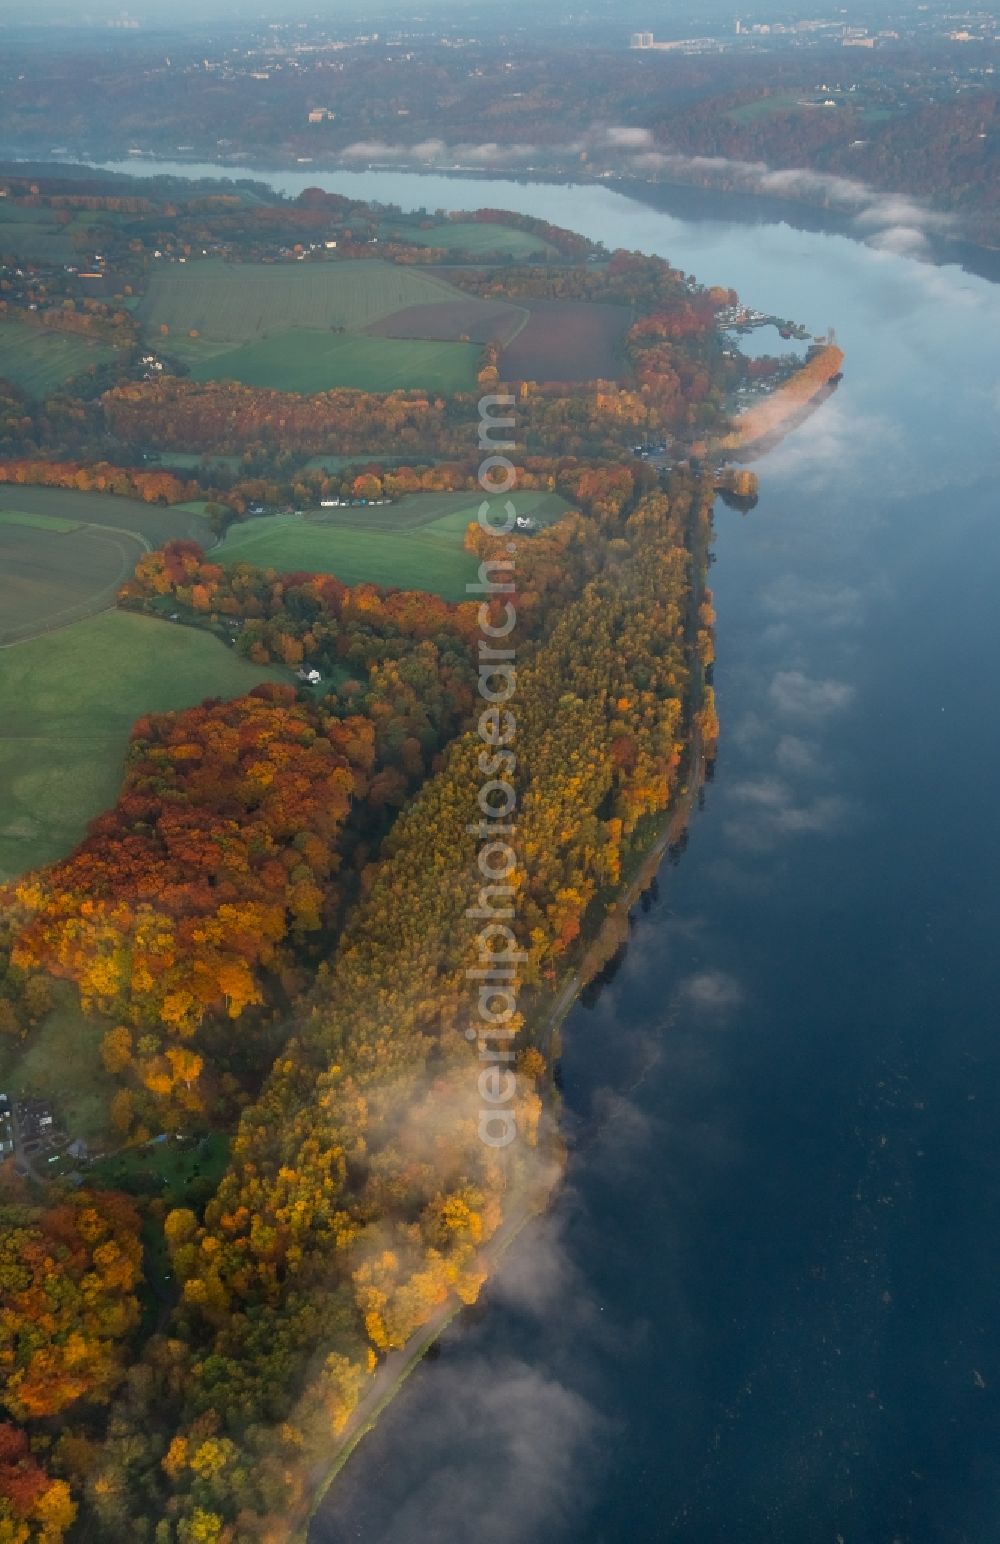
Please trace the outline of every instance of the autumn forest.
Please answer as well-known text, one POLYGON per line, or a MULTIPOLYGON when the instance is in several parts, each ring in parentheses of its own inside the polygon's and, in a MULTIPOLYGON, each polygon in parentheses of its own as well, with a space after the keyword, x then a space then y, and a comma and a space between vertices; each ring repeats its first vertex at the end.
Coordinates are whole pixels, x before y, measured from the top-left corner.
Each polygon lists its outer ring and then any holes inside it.
MULTIPOLYGON (((107 695, 136 703, 116 766, 117 792, 63 851, 8 873, 0 893, 0 1039, 14 1110, 0 1174, 0 1538, 13 1544, 74 1538, 184 1544, 287 1539, 303 1527, 326 1465, 388 1360, 451 1308, 477 1300, 497 1242, 545 1199, 561 1167, 554 1041, 559 1003, 602 967, 621 939, 623 895, 669 821, 681 826, 720 734, 711 685, 714 611, 707 583, 718 453, 747 364, 724 344, 717 317, 738 298, 637 252, 608 252, 556 228, 489 209, 462 218, 511 250, 447 251, 403 216, 314 192, 297 201, 174 187, 130 199, 117 189, 10 182, 8 197, 59 236, 84 214, 107 252, 105 294, 84 299, 70 264, 7 256, 0 280, 1 323, 107 350, 47 390, 0 382, 0 539, 36 586, 34 623, 4 656, 38 659, 98 623, 150 642, 148 674, 122 686, 127 660, 112 650, 107 695), (351 282, 388 307, 398 271, 427 273, 441 289, 386 314, 430 333, 459 312, 478 349, 477 391, 335 389, 299 392, 193 376, 209 345, 152 330, 142 310, 154 265, 190 253, 195 285, 202 246, 249 284, 252 264, 350 266, 316 280, 328 305, 353 305, 351 282), (483 923, 515 918, 517 1002, 505 1072, 519 1140, 504 1148, 481 1140, 478 1049, 468 1033, 483 923), (506 306, 555 337, 557 307, 614 307, 602 336, 614 373, 591 379, 567 347, 563 378, 510 380, 490 317, 506 306), (49 1088, 18 1083, 34 1044, 68 1022, 97 1093, 85 1142, 49 1088), (483 775, 500 769, 517 799, 517 864, 496 884, 477 861, 483 775), (504 486, 481 466, 478 397, 510 402, 518 492, 538 512, 503 528, 504 486), (221 666, 244 687, 188 700, 165 681, 168 649, 221 666), (338 577, 338 541, 362 564, 391 544, 428 586, 338 577), (329 566, 305 568, 228 546, 266 530, 272 542, 329 542, 329 566), (89 593, 63 554, 83 530, 122 554, 89 593), (497 658, 510 659, 517 744, 481 686, 497 658), (433 584, 440 552, 473 576, 464 600, 433 584), (78 1139, 47 1154, 46 1121, 78 1139), (371 247, 391 217, 393 250, 371 247)), ((369 335, 345 308, 342 336, 359 357, 369 335)))

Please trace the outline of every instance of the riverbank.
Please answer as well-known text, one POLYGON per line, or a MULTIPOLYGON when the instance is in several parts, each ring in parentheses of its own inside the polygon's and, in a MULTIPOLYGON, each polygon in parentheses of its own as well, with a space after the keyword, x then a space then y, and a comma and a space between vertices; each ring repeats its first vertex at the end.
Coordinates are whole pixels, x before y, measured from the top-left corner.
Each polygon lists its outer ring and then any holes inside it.
MULTIPOLYGON (((293 1544, 306 1544, 311 1525, 341 1471, 431 1348, 469 1305, 451 1297, 406 1345, 389 1354, 375 1373, 368 1392, 352 1414, 340 1436, 333 1457, 311 1480, 312 1500, 307 1517, 288 1535, 293 1544)), ((565 1173, 565 1153, 558 1116, 559 1097, 550 1066, 546 1128, 551 1162, 541 1181, 536 1183, 483 1249, 480 1259, 489 1279, 530 1222, 546 1213, 565 1173)), ((646 852, 624 887, 612 915, 625 918, 650 885, 667 853, 681 840, 704 788, 708 763, 697 727, 692 736, 688 774, 669 822, 646 852)), ((560 989, 546 1016, 535 1042, 551 1051, 561 1026, 591 978, 576 970, 560 989)))
MULTIPOLYGON (((407 1386, 345 1468, 313 1529, 314 1544, 385 1544, 408 1535, 464 1544, 472 1517, 508 1544, 578 1544, 599 1539, 796 1539, 912 1536, 913 1544, 991 1537, 997 1439, 989 1391, 997 1377, 989 1330, 999 1242, 981 1200, 996 1162, 995 1031, 991 1021, 991 864, 968 864, 991 825, 992 717, 981 710, 990 693, 995 417, 990 323, 1000 301, 982 283, 829 235, 806 238, 785 217, 772 226, 678 222, 621 200, 527 189, 518 205, 626 247, 656 250, 685 270, 731 285, 763 308, 835 323, 848 357, 849 389, 838 394, 835 456, 818 417, 767 466, 758 519, 720 518, 719 561, 710 572, 719 615, 716 684, 725 734, 718 771, 686 860, 667 871, 663 897, 637 914, 627 955, 590 1007, 573 1009, 563 1029, 562 1098, 568 1126, 601 1138, 573 1143, 566 1183, 551 1203, 559 1285, 506 1300, 447 1340, 446 1355, 407 1386), (928 832, 925 813, 958 743, 971 748, 957 822, 928 832), (960 670, 925 619, 940 612, 959 650, 960 670)), ((432 196, 426 182, 382 179, 372 195, 421 203, 432 196)))
MULTIPOLYGON (((702 519, 696 506, 689 529, 692 579, 685 628, 692 661, 691 688, 686 706, 689 740, 677 777, 676 796, 665 820, 648 817, 657 830, 648 844, 638 843, 638 852, 583 961, 572 969, 547 1005, 537 1004, 536 1025, 529 1042, 543 1053, 547 1067, 541 1128, 545 1135, 545 1150, 528 1187, 514 1199, 508 1215, 478 1255, 487 1282, 528 1224, 546 1212, 565 1175, 566 1151, 561 1132, 559 1091, 556 1072, 561 1026, 583 991, 627 938, 629 914, 653 880, 666 854, 680 842, 703 793, 712 747, 703 744, 702 717, 707 686, 706 674, 697 651, 699 612, 704 599, 712 532, 711 520, 702 519)), ((369 1434, 422 1359, 467 1305, 453 1295, 416 1331, 407 1344, 389 1353, 374 1373, 370 1387, 348 1419, 331 1458, 312 1470, 309 1487, 312 1496, 307 1517, 289 1533, 295 1544, 305 1544, 311 1524, 336 1479, 363 1438, 369 1434)))
MULTIPOLYGON (((304 187, 322 185, 331 180, 365 182, 375 178, 410 177, 428 181, 488 183, 513 182, 521 189, 534 185, 562 188, 604 189, 644 206, 686 221, 733 221, 753 225, 783 224, 804 233, 840 235, 860 244, 871 244, 872 229, 858 224, 856 210, 834 208, 829 203, 788 193, 777 195, 771 190, 725 188, 684 180, 615 174, 585 176, 579 170, 559 172, 530 168, 434 167, 375 162, 362 169, 334 160, 315 159, 308 164, 270 152, 246 152, 246 159, 204 161, 192 157, 118 157, 112 152, 80 161, 25 152, 23 147, 0 147, 0 169, 42 175, 57 167, 63 175, 85 175, 95 169, 137 178, 162 176, 264 182, 293 198, 304 187)), ((994 282, 1000 281, 1000 245, 965 238, 960 232, 932 232, 927 234, 924 258, 935 265, 957 264, 968 272, 994 282)))
POLYGON ((731 432, 711 443, 712 453, 730 455, 737 453, 744 457, 760 456, 772 448, 813 410, 817 402, 841 376, 845 355, 841 349, 832 344, 826 344, 810 355, 805 364, 775 391, 734 420, 731 432))

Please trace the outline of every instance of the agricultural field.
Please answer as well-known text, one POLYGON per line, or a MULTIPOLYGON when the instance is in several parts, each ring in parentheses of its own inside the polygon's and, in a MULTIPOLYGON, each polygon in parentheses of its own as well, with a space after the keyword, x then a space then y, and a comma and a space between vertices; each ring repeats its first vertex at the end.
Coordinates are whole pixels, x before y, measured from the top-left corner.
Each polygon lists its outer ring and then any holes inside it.
POLYGON ((440 278, 378 260, 364 260, 299 264, 232 264, 209 260, 187 264, 163 264, 156 268, 137 314, 152 332, 165 325, 171 335, 198 332, 200 339, 237 345, 303 328, 327 332, 336 327, 356 331, 409 306, 466 298, 440 278))
POLYGON ((0 255, 34 261, 63 263, 74 262, 89 248, 92 256, 93 250, 92 227, 108 220, 109 216, 86 211, 76 213, 66 224, 57 218, 57 210, 12 204, 5 201, 0 206, 0 255))
POLYGON ((119 352, 109 345, 48 327, 15 321, 0 322, 0 375, 22 389, 28 396, 45 398, 67 381, 94 367, 111 362, 119 352))
POLYGON ((0 645, 14 643, 113 605, 119 585, 129 577, 140 555, 174 537, 191 537, 210 547, 215 539, 199 510, 182 506, 167 508, 103 494, 3 485, 0 489, 0 645))
POLYGON ((193 705, 209 696, 235 697, 264 680, 292 680, 287 669, 252 665, 206 632, 112 609, 67 627, 0 650, 0 882, 67 853, 85 832, 88 821, 115 802, 131 726, 141 714, 193 705))
POLYGON ((481 350, 474 343, 450 341, 400 341, 396 339, 296 330, 248 343, 191 365, 191 376, 197 380, 234 380, 244 384, 310 394, 342 387, 378 393, 417 387, 447 395, 474 389, 481 350))
POLYGON ((760 97, 732 108, 725 113, 725 117, 736 123, 747 124, 779 114, 810 106, 811 104, 803 101, 801 89, 791 89, 760 97))
POLYGON ((230 471, 238 470, 243 462, 239 455, 216 454, 208 452, 187 452, 163 451, 156 459, 155 466, 170 470, 185 471, 218 467, 230 471))
MULTIPOLYGON (((466 526, 477 518, 480 500, 471 493, 427 493, 408 496, 395 505, 325 510, 303 517, 269 517, 251 520, 230 528, 216 558, 220 562, 242 561, 283 571, 331 572, 348 584, 368 582, 388 587, 422 589, 452 601, 466 599, 465 585, 475 579, 478 561, 463 549, 466 526)), ((530 514, 543 526, 559 518, 568 506, 558 495, 527 492, 511 496, 519 513, 530 514)))
POLYGON ((423 246, 486 256, 498 254, 522 260, 537 256, 558 256, 557 252, 551 243, 531 233, 514 228, 482 221, 448 221, 426 229, 409 225, 399 227, 388 233, 389 239, 397 239, 416 246, 423 246))
POLYGON ((500 355, 500 376, 505 380, 520 380, 572 382, 596 379, 617 379, 625 367, 624 336, 632 320, 630 308, 614 304, 552 300, 533 302, 530 306, 530 319, 500 355))
POLYGON ((369 325, 365 330, 369 335, 402 339, 446 340, 464 337, 478 343, 496 342, 508 345, 529 320, 530 314, 526 307, 502 301, 482 301, 470 295, 460 299, 408 307, 369 325))

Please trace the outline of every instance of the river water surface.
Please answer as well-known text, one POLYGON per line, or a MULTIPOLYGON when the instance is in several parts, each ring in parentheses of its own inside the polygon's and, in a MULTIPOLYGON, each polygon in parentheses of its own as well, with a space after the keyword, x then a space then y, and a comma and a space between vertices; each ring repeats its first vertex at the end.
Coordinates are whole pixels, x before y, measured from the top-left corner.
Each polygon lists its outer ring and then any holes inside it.
POLYGON ((595 1001, 575 1008, 565 1028, 565 1115, 572 1146, 566 1186, 548 1217, 524 1234, 490 1289, 488 1310, 448 1333, 438 1357, 421 1365, 338 1479, 313 1527, 312 1544, 617 1544, 660 1540, 688 1544, 988 1544, 1000 1538, 1000 1072, 996 670, 1000 621, 997 474, 999 288, 956 267, 935 266, 838 234, 727 220, 724 211, 682 219, 603 189, 315 171, 260 175, 291 192, 310 183, 410 207, 515 207, 620 246, 656 251, 706 282, 733 285, 751 306, 836 332, 847 358, 843 386, 806 425, 761 463, 761 502, 748 516, 717 508, 717 697, 723 729, 718 766, 684 856, 637 912, 626 960, 595 1001))

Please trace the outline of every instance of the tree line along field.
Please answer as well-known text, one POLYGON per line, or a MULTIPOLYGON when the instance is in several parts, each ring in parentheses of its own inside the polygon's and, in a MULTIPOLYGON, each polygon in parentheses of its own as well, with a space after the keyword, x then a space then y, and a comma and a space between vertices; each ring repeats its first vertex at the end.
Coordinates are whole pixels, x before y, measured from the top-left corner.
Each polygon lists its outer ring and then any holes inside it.
MULTIPOLYGON (((260 567, 292 572, 300 570, 331 573, 347 584, 366 583, 424 590, 452 601, 467 599, 466 584, 475 581, 478 560, 463 549, 466 526, 477 519, 481 500, 471 493, 424 493, 407 496, 395 505, 325 510, 305 516, 257 518, 232 527, 215 557, 222 563, 246 561, 260 567)), ((518 514, 531 515, 540 526, 557 521, 569 506, 559 495, 525 491, 510 495, 518 514)))
POLYGON ((0 651, 0 882, 67 853, 84 834, 87 822, 116 801, 130 729, 140 715, 194 705, 207 696, 236 697, 264 680, 292 680, 284 668, 253 665, 205 632, 113 609, 0 651))
POLYGON ((111 362, 119 352, 106 343, 46 327, 10 320, 0 321, 0 377, 9 380, 31 397, 45 398, 67 381, 92 368, 111 362))
POLYGON ((83 616, 113 605, 119 585, 128 578, 141 553, 175 537, 191 537, 209 546, 214 539, 207 521, 196 510, 151 506, 137 501, 104 494, 0 485, 0 645, 10 644, 67 624, 83 616))

